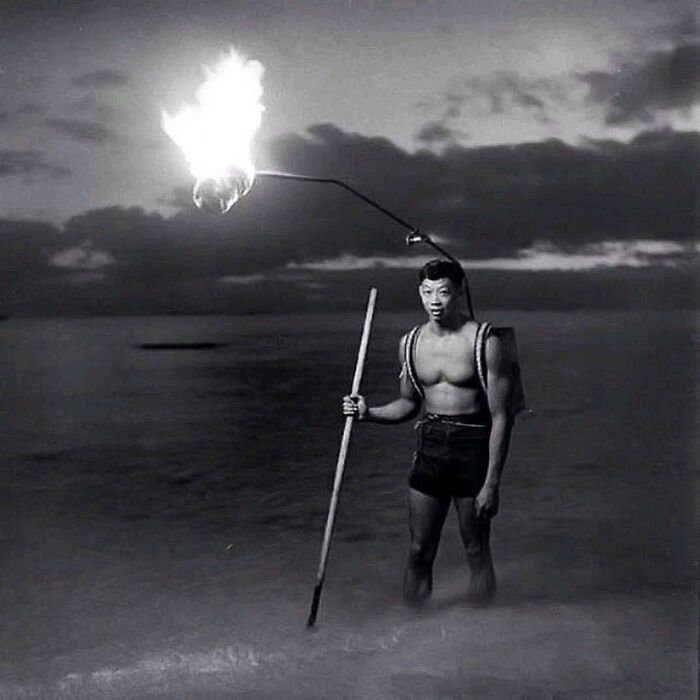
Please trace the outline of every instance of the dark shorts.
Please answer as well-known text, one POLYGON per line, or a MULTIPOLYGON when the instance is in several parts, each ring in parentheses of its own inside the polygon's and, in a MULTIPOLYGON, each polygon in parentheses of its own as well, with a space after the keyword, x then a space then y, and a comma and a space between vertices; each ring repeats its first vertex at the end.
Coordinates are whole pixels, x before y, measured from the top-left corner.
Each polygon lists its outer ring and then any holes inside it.
POLYGON ((489 415, 481 413, 450 416, 429 414, 416 424, 417 434, 417 446, 409 481, 410 487, 427 495, 439 498, 473 498, 478 494, 485 480, 489 461, 489 439, 491 427, 489 415))

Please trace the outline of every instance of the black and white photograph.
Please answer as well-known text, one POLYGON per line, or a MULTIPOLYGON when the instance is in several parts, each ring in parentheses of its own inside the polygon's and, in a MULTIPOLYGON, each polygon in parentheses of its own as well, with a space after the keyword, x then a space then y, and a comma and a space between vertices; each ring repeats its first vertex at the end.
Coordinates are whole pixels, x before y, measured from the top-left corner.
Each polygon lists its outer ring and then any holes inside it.
POLYGON ((700 329, 700 11, 691 0, 2 0, 0 12, 0 700, 694 700, 698 695, 698 396, 700 329))

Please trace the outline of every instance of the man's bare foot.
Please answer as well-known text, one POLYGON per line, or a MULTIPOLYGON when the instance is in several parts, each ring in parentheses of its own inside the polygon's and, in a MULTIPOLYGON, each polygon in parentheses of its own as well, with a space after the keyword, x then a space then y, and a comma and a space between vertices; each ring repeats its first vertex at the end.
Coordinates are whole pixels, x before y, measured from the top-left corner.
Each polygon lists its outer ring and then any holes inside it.
POLYGON ((427 602, 431 595, 432 591, 432 576, 429 574, 420 575, 415 572, 408 569, 404 579, 403 593, 404 601, 407 605, 414 607, 418 607, 427 602))

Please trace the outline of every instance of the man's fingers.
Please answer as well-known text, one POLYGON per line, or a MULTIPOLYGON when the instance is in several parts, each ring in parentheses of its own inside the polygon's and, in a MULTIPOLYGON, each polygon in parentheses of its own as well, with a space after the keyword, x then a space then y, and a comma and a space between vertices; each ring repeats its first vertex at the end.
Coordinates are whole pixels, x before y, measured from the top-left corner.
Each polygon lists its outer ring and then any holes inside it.
POLYGON ((342 411, 345 416, 357 418, 359 420, 363 420, 368 411, 365 400, 362 396, 358 394, 343 396, 342 411))
POLYGON ((497 504, 491 503, 484 503, 477 500, 475 502, 475 516, 478 518, 489 518, 494 516, 498 508, 497 504))

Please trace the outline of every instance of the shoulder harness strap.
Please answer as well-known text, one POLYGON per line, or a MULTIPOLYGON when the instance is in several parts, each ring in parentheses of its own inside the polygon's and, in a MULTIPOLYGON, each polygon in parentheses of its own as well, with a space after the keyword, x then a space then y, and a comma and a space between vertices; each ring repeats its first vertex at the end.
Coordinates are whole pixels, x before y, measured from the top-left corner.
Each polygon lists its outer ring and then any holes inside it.
POLYGON ((476 335, 474 351, 475 353, 475 363, 481 386, 485 394, 487 391, 487 371, 485 355, 485 348, 486 340, 491 330, 491 324, 484 322, 479 324, 476 335))
POLYGON ((411 382, 415 390, 421 398, 424 398, 424 392, 422 387, 418 381, 414 363, 415 347, 421 328, 420 324, 413 328, 409 333, 406 339, 404 350, 404 371, 406 371, 411 382))

